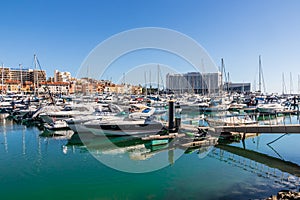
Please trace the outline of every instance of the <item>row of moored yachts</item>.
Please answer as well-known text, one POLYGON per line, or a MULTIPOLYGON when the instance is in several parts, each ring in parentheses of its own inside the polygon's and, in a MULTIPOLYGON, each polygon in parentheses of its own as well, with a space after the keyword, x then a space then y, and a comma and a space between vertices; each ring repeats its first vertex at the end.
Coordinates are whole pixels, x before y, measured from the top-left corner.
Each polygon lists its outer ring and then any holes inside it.
MULTIPOLYGON (((166 127, 166 123, 158 120, 158 116, 166 115, 168 103, 171 99, 182 111, 191 112, 196 111, 205 112, 209 112, 229 110, 242 110, 263 113, 274 114, 297 108, 298 108, 298 98, 294 96, 288 97, 262 96, 251 96, 247 97, 240 95, 235 95, 219 98, 210 98, 193 95, 171 95, 162 97, 124 96, 115 96, 111 95, 101 96, 82 97, 78 98, 74 97, 55 98, 55 103, 50 103, 44 98, 38 98, 31 96, 11 95, 9 96, 1 96, 0 107, 1 117, 10 117, 17 121, 24 123, 33 123, 42 124, 45 129, 52 130, 65 129, 69 128, 76 132, 80 133, 91 132, 96 135, 107 135, 111 136, 130 135, 145 134, 149 135, 170 131, 166 127)), ((212 124, 212 121, 206 120, 212 124)), ((236 119, 234 123, 238 123, 236 119)))

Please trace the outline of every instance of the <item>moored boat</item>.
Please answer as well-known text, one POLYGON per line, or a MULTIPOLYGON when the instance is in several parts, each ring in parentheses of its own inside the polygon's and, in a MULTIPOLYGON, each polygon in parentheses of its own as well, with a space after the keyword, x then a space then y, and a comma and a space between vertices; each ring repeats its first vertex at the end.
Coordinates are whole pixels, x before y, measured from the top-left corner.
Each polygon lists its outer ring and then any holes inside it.
POLYGON ((226 117, 218 119, 210 118, 206 118, 205 120, 209 125, 213 127, 218 126, 238 126, 245 125, 258 124, 258 122, 254 120, 253 120, 248 116, 246 115, 242 117, 234 116, 226 117))

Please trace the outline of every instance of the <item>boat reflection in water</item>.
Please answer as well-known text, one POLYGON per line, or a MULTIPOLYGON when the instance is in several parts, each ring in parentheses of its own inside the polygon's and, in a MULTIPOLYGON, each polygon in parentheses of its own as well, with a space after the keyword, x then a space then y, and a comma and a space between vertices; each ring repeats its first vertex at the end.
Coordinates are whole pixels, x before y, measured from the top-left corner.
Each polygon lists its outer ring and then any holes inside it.
POLYGON ((300 165, 264 154, 234 146, 221 144, 222 145, 183 148, 182 144, 179 145, 181 139, 176 138, 171 140, 162 141, 160 145, 154 145, 152 141, 145 141, 139 138, 126 136, 122 137, 112 137, 96 136, 92 134, 86 134, 82 137, 75 133, 68 141, 66 148, 83 145, 101 162, 111 167, 122 171, 133 172, 140 172, 151 171, 170 165, 172 165, 181 154, 187 154, 196 153, 200 159, 208 158, 212 158, 223 161, 233 167, 241 168, 263 178, 273 181, 277 186, 293 189, 298 188, 300 184, 300 165))
MULTIPOLYGON (((169 160, 174 160, 174 158, 169 158, 168 155, 177 155, 171 154, 167 154, 166 151, 173 151, 169 147, 169 143, 162 145, 158 148, 153 148, 150 142, 141 140, 140 138, 132 137, 128 136, 118 137, 95 136, 94 134, 85 134, 80 134, 80 139, 82 143, 93 156, 102 163, 114 169, 121 171, 129 172, 134 173, 139 173, 153 171, 164 167, 170 165, 169 160)), ((76 134, 69 140, 67 146, 73 145, 74 141, 76 145, 80 144, 78 141, 79 134, 76 134)))
POLYGON ((148 172, 160 169, 167 166, 173 165, 176 160, 183 154, 191 154, 196 153, 200 159, 216 159, 228 164, 233 167, 242 169, 259 177, 272 182, 276 187, 283 188, 287 188, 293 190, 298 189, 300 184, 300 166, 298 164, 268 155, 244 148, 238 147, 233 144, 227 144, 195 146, 184 146, 195 141, 195 137, 190 137, 186 136, 171 138, 157 139, 153 138, 148 140, 144 140, 139 136, 100 136, 93 133, 75 134, 70 130, 62 132, 60 131, 50 132, 47 136, 45 132, 39 136, 49 137, 55 139, 65 139, 66 143, 62 149, 64 154, 68 154, 79 148, 81 153, 90 153, 102 163, 114 169, 127 172, 136 173, 148 172))
POLYGON ((42 137, 46 137, 45 138, 49 137, 57 140, 65 139, 69 139, 73 136, 74 132, 71 130, 57 130, 53 131, 53 130, 46 129, 38 136, 42 137))
MULTIPOLYGON (((203 196, 209 196, 213 194, 221 194, 213 199, 225 198, 223 193, 233 199, 242 199, 246 196, 252 199, 266 197, 282 189, 299 190, 300 169, 298 157, 293 159, 285 157, 288 161, 270 156, 269 149, 265 151, 265 142, 274 136, 263 134, 256 138, 260 140, 253 143, 251 138, 245 140, 248 149, 243 148, 241 143, 235 143, 226 145, 196 146, 192 148, 183 148, 183 144, 187 144, 188 136, 169 139, 160 139, 144 140, 138 137, 113 137, 97 136, 92 133, 80 134, 73 134, 70 138, 61 136, 73 133, 69 130, 64 132, 56 131, 50 134, 44 133, 40 136, 40 131, 35 127, 24 127, 8 120, 0 122, 0 132, 2 159, 12 163, 23 159, 24 164, 11 168, 4 164, 1 169, 6 180, 17 180, 13 183, 3 185, 11 188, 20 183, 27 191, 31 190, 25 186, 31 181, 37 182, 41 179, 46 180, 50 187, 56 184, 58 179, 74 181, 74 174, 82 180, 85 185, 99 185, 93 192, 99 191, 98 196, 102 197, 104 191, 113 188, 108 195, 118 187, 114 180, 122 179, 121 185, 129 185, 122 192, 127 193, 128 189, 136 186, 136 178, 140 179, 139 185, 145 184, 145 180, 155 179, 142 191, 148 191, 149 185, 157 185, 156 193, 160 193, 163 185, 169 186, 169 179, 175 179, 170 184, 174 187, 174 191, 183 186, 181 182, 190 188, 186 181, 193 183, 199 179, 206 181, 197 182, 196 193, 193 199, 197 199, 199 190, 203 189, 203 196), (122 171, 135 173, 152 171, 166 167, 162 170, 140 176, 120 173, 107 168, 106 166, 122 171), (25 181, 18 182, 19 178, 15 175, 17 171, 25 174, 25 181), (229 184, 234 194, 226 194, 227 188, 222 190, 225 184, 229 184), (206 192, 208 184, 214 186, 210 191, 206 192), (242 195, 235 198, 238 191, 242 195), (94 158, 99 159, 99 163, 95 162, 94 158), (220 180, 222 180, 219 186, 215 187, 220 180), (237 182, 242 187, 235 187, 237 182), (53 169, 50 174, 45 172, 53 169), (62 169, 66 172, 61 173, 62 169), (269 155, 264 154, 266 151, 269 155), (90 156, 90 152, 94 157, 90 156), (183 154, 185 155, 178 159, 183 154)), ((58 186, 70 185, 75 187, 67 181, 58 186)), ((192 193, 195 191, 188 189, 186 193, 192 193)), ((45 195, 44 189, 39 196, 45 195)), ((286 149, 294 151, 296 147, 286 149)), ((83 189, 78 192, 84 192, 87 188, 83 189)), ((299 135, 293 135, 292 140, 299 135)), ((190 142, 196 138, 191 137, 190 142)), ((52 195, 51 191, 47 195, 52 195)), ((174 193, 182 197, 179 193, 174 193)))
MULTIPOLYGON (((137 173, 152 171, 174 164, 175 160, 179 158, 182 154, 190 152, 189 147, 184 146, 188 143, 193 142, 195 138, 191 137, 181 137, 158 139, 154 138, 150 140, 138 137, 130 136, 113 137, 109 136, 97 136, 92 133, 86 133, 84 134, 74 134, 68 141, 66 148, 74 147, 74 145, 85 146, 90 153, 97 159, 103 163, 115 169, 122 171, 137 173)), ((196 146, 190 149, 201 148, 205 151, 204 147, 196 146)))

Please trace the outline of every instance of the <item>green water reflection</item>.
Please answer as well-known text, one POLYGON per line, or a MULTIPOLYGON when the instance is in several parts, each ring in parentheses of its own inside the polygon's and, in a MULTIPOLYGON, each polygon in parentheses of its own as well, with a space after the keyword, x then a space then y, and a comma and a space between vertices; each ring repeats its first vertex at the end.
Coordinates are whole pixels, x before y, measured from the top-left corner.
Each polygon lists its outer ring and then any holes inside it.
MULTIPOLYGON (((166 146, 157 147, 145 146, 146 157, 156 157, 168 163, 167 167, 153 172, 136 174, 121 172, 108 167, 97 160, 75 135, 70 139, 51 137, 40 137, 41 131, 35 127, 25 127, 6 120, 1 122, 0 131, 0 163, 1 199, 136 199, 250 199, 267 197, 282 189, 299 189, 299 180, 297 172, 300 164, 300 148, 297 142, 300 138, 300 134, 287 135, 280 140, 272 144, 273 149, 265 144, 277 138, 280 134, 272 135, 264 134, 254 138, 247 138, 244 145, 241 142, 230 144, 233 148, 229 149, 221 146, 216 146, 209 149, 196 149, 186 152, 178 159, 173 159, 177 151, 184 151, 179 149, 170 149, 166 146), (244 146, 247 150, 252 150, 266 157, 271 156, 277 159, 281 166, 292 166, 296 173, 280 170, 268 165, 274 164, 275 160, 266 162, 267 159, 256 159, 258 155, 253 154, 249 151, 243 151, 244 146)), ((106 152, 106 156, 121 156, 137 163, 144 161, 138 157, 131 157, 130 151, 116 152, 108 146, 94 145, 93 151, 106 152)), ((128 143, 118 143, 118 146, 126 147, 128 145, 142 145, 137 141, 133 140, 128 143)))

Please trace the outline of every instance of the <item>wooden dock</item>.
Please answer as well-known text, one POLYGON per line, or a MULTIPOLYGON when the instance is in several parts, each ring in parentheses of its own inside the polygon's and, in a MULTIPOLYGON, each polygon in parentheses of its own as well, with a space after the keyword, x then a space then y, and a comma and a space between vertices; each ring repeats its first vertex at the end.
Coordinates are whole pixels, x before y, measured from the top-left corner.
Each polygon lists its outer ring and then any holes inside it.
POLYGON ((209 131, 213 131, 214 133, 215 129, 214 128, 206 126, 199 126, 186 124, 182 124, 180 128, 180 131, 183 132, 198 132, 200 130, 209 131))
MULTIPOLYGON (((218 138, 216 137, 208 136, 210 137, 205 137, 201 139, 195 139, 195 137, 190 137, 188 136, 184 133, 169 133, 171 134, 163 135, 152 135, 140 138, 142 139, 140 140, 146 141, 150 141, 155 143, 155 141, 157 141, 169 139, 175 139, 175 141, 170 145, 174 147, 176 146, 184 148, 195 148, 195 147, 199 148, 203 147, 212 146, 218 144, 218 138)), ((193 126, 189 126, 191 132, 198 132, 198 131, 197 127, 193 126)))
POLYGON ((187 148, 198 147, 202 147, 213 146, 218 144, 218 138, 216 137, 209 137, 203 140, 196 141, 192 141, 180 144, 183 147, 187 148))
POLYGON ((222 126, 214 127, 214 132, 230 132, 249 133, 289 133, 300 134, 300 124, 289 124, 283 125, 285 124, 282 124, 278 125, 251 125, 231 126, 222 126))
POLYGON ((295 109, 291 110, 287 110, 279 111, 275 112, 278 114, 299 114, 299 110, 295 109))
POLYGON ((141 139, 146 141, 149 140, 153 140, 168 139, 179 138, 185 136, 185 134, 171 133, 167 135, 152 135, 144 137, 141 138, 141 139))

